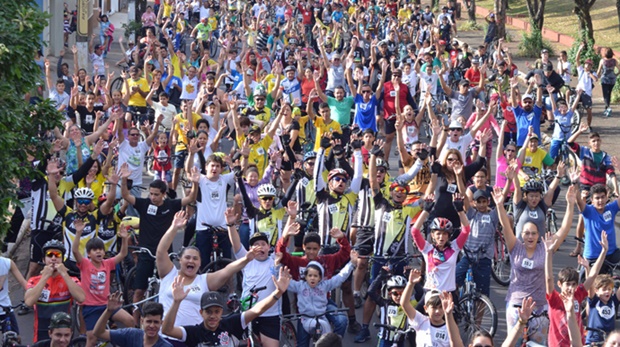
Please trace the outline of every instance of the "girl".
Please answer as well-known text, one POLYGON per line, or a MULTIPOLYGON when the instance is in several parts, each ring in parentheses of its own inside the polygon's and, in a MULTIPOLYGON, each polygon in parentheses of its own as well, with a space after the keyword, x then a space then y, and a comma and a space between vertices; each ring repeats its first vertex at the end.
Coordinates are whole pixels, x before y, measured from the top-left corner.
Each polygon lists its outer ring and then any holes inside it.
POLYGON ((154 154, 153 169, 156 173, 156 177, 163 180, 170 185, 172 178, 171 169, 172 171, 172 163, 170 159, 171 154, 171 150, 169 144, 169 136, 164 132, 158 132, 156 144, 154 147, 154 154))

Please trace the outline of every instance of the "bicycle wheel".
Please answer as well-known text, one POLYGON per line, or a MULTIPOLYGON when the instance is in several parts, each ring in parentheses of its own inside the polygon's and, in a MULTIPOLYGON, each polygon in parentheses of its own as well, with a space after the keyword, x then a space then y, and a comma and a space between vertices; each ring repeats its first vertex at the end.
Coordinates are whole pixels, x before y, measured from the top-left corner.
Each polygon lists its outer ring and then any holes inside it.
POLYGON ((124 289, 123 293, 125 305, 129 305, 129 304, 133 303, 133 299, 134 293, 133 284, 135 279, 136 273, 136 267, 132 267, 128 272, 125 279, 124 289))
POLYGON ((124 81, 122 77, 118 77, 114 79, 112 83, 111 82, 110 92, 117 91, 121 91, 124 81))
MULTIPOLYGON (((237 297, 241 297, 242 285, 242 274, 243 273, 239 272, 230 278, 228 282, 218 289, 216 290, 219 292, 228 295, 236 292, 240 295, 237 297)), ((225 258, 221 258, 217 260, 208 264, 202 268, 200 273, 210 273, 218 271, 224 268, 232 262, 232 260, 225 258)))
POLYGON ((571 134, 573 134, 577 132, 581 124, 581 121, 582 117, 585 113, 585 109, 583 109, 580 105, 574 112, 571 121, 571 134))
POLYGON ((295 347, 297 342, 296 339, 296 333, 295 329, 293 325, 290 321, 286 321, 281 326, 279 344, 280 347, 295 347))
POLYGON ((502 235, 496 235, 494 246, 495 247, 494 256, 492 260, 492 276, 495 281, 502 286, 506 287, 509 285, 510 281, 511 265, 508 251, 504 240, 502 235))
POLYGON ((470 341, 475 333, 479 330, 485 330, 493 337, 497 330, 498 318, 497 311, 493 303, 486 295, 478 294, 467 294, 459 300, 458 307, 459 311, 459 316, 458 325, 464 341, 470 341))
POLYGON ((86 347, 87 343, 87 338, 84 336, 79 336, 77 337, 72 339, 69 345, 69 347, 86 347))
POLYGON ((565 163, 567 172, 576 168, 580 165, 580 161, 576 153, 571 150, 569 149, 571 148, 566 148, 566 154, 565 163))
POLYGON ((549 232, 555 235, 558 231, 557 222, 557 217, 555 216, 555 212, 551 211, 550 211, 546 219, 546 224, 547 232, 549 232))

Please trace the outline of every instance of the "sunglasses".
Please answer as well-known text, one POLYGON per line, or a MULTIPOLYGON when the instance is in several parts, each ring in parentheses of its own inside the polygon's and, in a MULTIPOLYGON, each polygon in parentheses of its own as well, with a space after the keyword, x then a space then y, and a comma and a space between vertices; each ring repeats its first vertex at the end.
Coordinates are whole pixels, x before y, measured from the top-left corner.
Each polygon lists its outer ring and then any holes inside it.
POLYGON ((266 99, 262 98, 256 98, 255 101, 263 101, 266 99))
POLYGON ((76 199, 77 203, 81 205, 88 205, 93 201, 90 199, 76 199))
POLYGON ((460 128, 452 128, 448 130, 453 131, 457 131, 462 132, 462 129, 460 128))
POLYGON ((275 198, 273 197, 261 197, 260 199, 264 201, 271 201, 275 198))
POLYGON ((451 162, 458 161, 458 159, 456 158, 447 158, 447 162, 451 162))
POLYGON ((132 134, 128 134, 128 136, 138 136, 141 134, 137 133, 130 133, 132 134))
POLYGON ((395 291, 391 291, 390 294, 390 295, 395 296, 402 296, 402 292, 395 291))
POLYGON ((50 257, 61 258, 62 256, 62 252, 58 251, 47 251, 46 253, 46 257, 50 257))
POLYGON ((406 193, 409 191, 404 187, 395 187, 393 190, 394 192, 399 193, 406 193))
POLYGON ((371 93, 371 90, 363 90, 362 93, 364 94, 371 93))
POLYGON ((376 172, 380 173, 384 173, 387 171, 383 168, 380 168, 376 170, 378 171, 376 172))
POLYGON ((332 179, 335 180, 337 182, 342 182, 346 183, 347 181, 347 179, 343 177, 337 176, 332 179))

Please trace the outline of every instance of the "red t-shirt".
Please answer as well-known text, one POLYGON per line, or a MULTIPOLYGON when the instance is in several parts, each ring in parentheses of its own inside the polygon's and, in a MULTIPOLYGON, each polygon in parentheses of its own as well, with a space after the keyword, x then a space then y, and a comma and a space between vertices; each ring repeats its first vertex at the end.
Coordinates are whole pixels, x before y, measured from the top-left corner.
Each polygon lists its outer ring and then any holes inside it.
MULTIPOLYGON (((564 304, 558 292, 555 289, 551 294, 547 294, 546 297, 549 308, 548 309, 549 321, 548 346, 570 346, 571 344, 569 337, 566 319, 566 312, 564 308, 564 304)), ((583 324, 580 311, 580 303, 589 295, 582 284, 577 287, 574 296, 574 308, 580 330, 583 331, 583 324)), ((582 334, 583 343, 585 343, 585 336, 582 334)))
MULTIPOLYGON (((34 329, 35 333, 33 342, 37 342, 39 338, 44 339, 48 338, 47 332, 51 317, 56 312, 70 312, 72 297, 67 285, 59 274, 48 279, 34 307, 34 329)), ((30 278, 27 283, 27 289, 33 288, 38 284, 41 279, 41 274, 30 278)), ((79 278, 70 277, 75 283, 80 284, 79 278)))
POLYGON ((96 268, 88 258, 83 258, 82 262, 77 265, 80 270, 82 282, 81 281, 81 286, 85 293, 85 300, 82 305, 91 306, 102 306, 107 305, 110 292, 110 273, 115 267, 114 258, 105 259, 102 263, 100 268, 96 268))
POLYGON ((470 68, 466 71, 465 76, 465 78, 470 81, 471 84, 478 84, 480 80, 481 73, 480 70, 477 70, 477 72, 474 68, 470 68))
MULTIPOLYGON (((383 97, 384 103, 384 118, 387 119, 391 116, 396 114, 396 109, 395 105, 396 93, 394 90, 393 84, 390 80, 384 84, 384 93, 383 97)), ((402 109, 407 103, 407 96, 409 93, 408 87, 404 84, 401 83, 398 98, 399 96, 399 104, 402 109)))

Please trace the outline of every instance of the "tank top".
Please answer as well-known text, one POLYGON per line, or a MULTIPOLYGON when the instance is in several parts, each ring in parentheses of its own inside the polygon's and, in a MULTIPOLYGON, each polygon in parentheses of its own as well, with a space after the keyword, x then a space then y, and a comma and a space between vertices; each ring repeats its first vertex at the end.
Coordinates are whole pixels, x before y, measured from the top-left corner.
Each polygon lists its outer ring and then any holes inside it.
POLYGON ((601 83, 604 84, 610 84, 615 85, 617 77, 614 71, 615 68, 618 62, 614 59, 607 59, 603 61, 601 79, 601 83))

